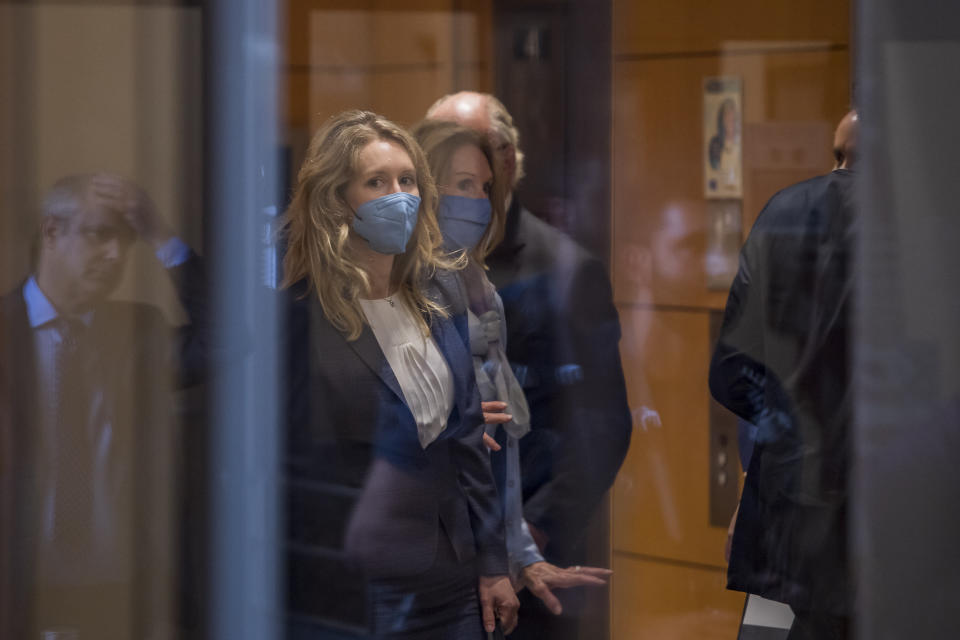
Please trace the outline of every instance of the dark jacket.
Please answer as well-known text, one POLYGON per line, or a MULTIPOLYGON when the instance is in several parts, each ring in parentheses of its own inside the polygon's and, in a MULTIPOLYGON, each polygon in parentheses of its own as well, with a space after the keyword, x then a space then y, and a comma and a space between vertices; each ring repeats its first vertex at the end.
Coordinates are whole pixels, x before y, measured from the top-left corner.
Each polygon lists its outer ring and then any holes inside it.
POLYGON ((474 562, 479 575, 504 575, 508 573, 501 512, 483 439, 483 420, 469 351, 465 311, 458 281, 451 274, 441 273, 433 280, 430 294, 450 308, 451 318, 433 317, 430 331, 454 378, 455 403, 444 432, 424 450, 419 443, 415 420, 404 400, 400 387, 371 329, 366 324, 360 338, 351 342, 327 320, 315 296, 299 297, 304 288, 294 286, 288 319, 288 475, 289 607, 294 614, 308 615, 364 625, 364 581, 407 581, 432 567, 439 544, 450 544, 459 562, 474 562))
POLYGON ((851 257, 854 229, 853 174, 845 169, 792 186, 776 194, 761 212, 742 250, 739 272, 731 288, 719 339, 710 368, 710 391, 719 402, 755 426, 755 439, 734 535, 728 576, 729 587, 786 603, 798 609, 840 614, 847 613, 850 601, 846 544, 851 407, 849 338, 852 291, 851 257))
POLYGON ((532 431, 520 440, 525 519, 546 533, 551 541, 547 553, 567 551, 579 540, 594 509, 612 483, 628 450, 631 434, 631 419, 619 353, 620 325, 605 267, 566 235, 531 214, 514 198, 507 216, 505 239, 488 258, 489 274, 503 301, 507 332, 507 355, 528 400, 532 431))
MULTIPOLYGON (((170 272, 191 322, 178 330, 168 326, 159 310, 147 304, 107 301, 96 307, 89 335, 103 371, 102 392, 112 418, 111 453, 105 462, 116 481, 112 486, 123 492, 132 505, 129 526, 133 533, 134 583, 130 585, 135 607, 134 636, 143 637, 173 624, 171 605, 173 554, 172 482, 174 434, 171 416, 171 392, 174 386, 192 384, 202 376, 207 366, 206 284, 201 260, 195 256, 170 272)), ((42 471, 36 464, 40 421, 36 355, 21 286, 0 298, 0 523, 0 638, 28 637, 30 631, 38 532, 39 482, 42 471)))

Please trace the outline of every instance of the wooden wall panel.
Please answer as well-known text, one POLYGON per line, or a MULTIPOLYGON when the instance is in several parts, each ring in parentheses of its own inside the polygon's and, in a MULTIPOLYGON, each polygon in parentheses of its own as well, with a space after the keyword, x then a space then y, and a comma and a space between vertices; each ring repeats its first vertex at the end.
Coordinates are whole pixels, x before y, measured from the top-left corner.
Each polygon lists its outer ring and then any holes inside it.
POLYGON ((468 90, 474 90, 484 92, 491 92, 493 83, 492 79, 493 75, 492 65, 489 61, 484 60, 476 62, 465 62, 454 65, 452 85, 450 91, 468 90))
POLYGON ((313 11, 310 15, 310 38, 307 63, 314 67, 324 68, 335 66, 362 67, 384 65, 394 68, 435 63, 452 60, 452 16, 448 6, 439 6, 433 10, 332 11, 313 11))
POLYGON ((658 411, 662 426, 643 427, 636 416, 631 449, 613 488, 613 550, 656 556, 722 568, 725 528, 708 526, 709 453, 707 376, 710 353, 708 315, 702 312, 662 311, 619 306, 623 336, 621 347, 631 409, 637 417, 642 406, 658 411))
MULTIPOLYGON (((451 15, 453 33, 452 37, 454 64, 475 65, 479 63, 489 63, 489 72, 492 72, 494 30, 493 25, 493 8, 491 0, 460 0, 457 4, 458 10, 451 15)), ((492 86, 492 78, 488 78, 488 86, 492 86)))
POLYGON ((407 126, 419 121, 436 98, 448 92, 452 70, 449 65, 439 65, 435 67, 370 75, 362 72, 314 72, 307 74, 289 74, 298 82, 303 82, 309 95, 306 115, 310 130, 314 130, 326 119, 346 109, 367 109, 383 115, 399 124, 407 126))
POLYGON ((615 55, 659 55, 720 50, 729 41, 818 41, 845 45, 850 39, 849 3, 842 0, 807 0, 800 2, 757 0, 732 0, 725 2, 713 2, 709 0, 672 0, 668 2, 655 2, 632 0, 613 0, 614 19, 613 38, 615 55))
POLYGON ((710 356, 709 311, 723 309, 727 292, 707 290, 704 263, 707 242, 708 204, 703 196, 702 83, 705 76, 736 75, 743 79, 743 169, 742 232, 745 237, 763 205, 777 190, 831 169, 832 130, 848 108, 850 98, 849 1, 813 0, 801 4, 740 0, 723 3, 689 0, 665 3, 613 0, 613 151, 611 264, 615 298, 624 332, 621 347, 631 406, 635 413, 632 447, 615 483, 612 498, 613 579, 612 594, 613 640, 654 637, 680 640, 735 639, 744 595, 725 591, 724 528, 709 525, 709 395, 707 377, 710 356), (642 426, 637 418, 643 406, 660 413, 661 427, 642 426))
POLYGON ((285 107, 285 125, 290 129, 307 129, 311 118, 310 83, 310 72, 308 67, 297 68, 288 67, 283 79, 285 84, 286 102, 285 107))
POLYGON ((613 560, 612 639, 619 640, 654 639, 659 640, 732 640, 736 639, 744 598, 743 594, 725 590, 725 576, 723 570, 680 564, 667 564, 615 553, 613 560))
POLYGON ((287 124, 290 128, 311 130, 326 117, 348 108, 369 108, 406 124, 415 123, 438 97, 461 88, 488 90, 492 84, 492 0, 476 0, 455 3, 451 0, 406 0, 391 2, 383 0, 349 3, 332 0, 290 0, 288 7, 287 94, 287 124))
MULTIPOLYGON (((350 47, 354 54, 348 60, 355 61, 364 57, 374 59, 385 50, 384 43, 369 39, 365 29, 377 21, 387 27, 392 14, 442 12, 448 13, 454 10, 454 0, 287 0, 287 60, 289 64, 301 65, 309 62, 311 53, 318 45, 311 16, 320 13, 329 14, 355 15, 354 28, 347 31, 338 31, 332 26, 340 19, 335 19, 324 34, 338 44, 353 37, 350 47)), ((422 30, 414 26, 414 32, 401 33, 408 24, 400 29, 399 22, 393 40, 415 40, 422 30)), ((414 41, 413 46, 395 52, 398 56, 415 57, 422 54, 414 41)), ((402 15, 399 20, 406 23, 402 15)))
POLYGON ((427 110, 436 99, 452 90, 451 82, 452 72, 448 64, 434 70, 416 71, 385 74, 374 84, 372 94, 374 110, 387 116, 403 126, 413 125, 424 117, 427 110))
POLYGON ((703 265, 708 206, 702 194, 702 78, 715 75, 736 75, 743 78, 744 160, 744 235, 763 204, 777 189, 831 169, 832 129, 848 108, 848 54, 845 50, 675 58, 619 62, 614 65, 614 103, 613 254, 615 299, 621 301, 722 309, 727 292, 707 291, 703 265), (771 181, 771 170, 781 182, 771 181), (647 268, 647 283, 641 281, 647 268))

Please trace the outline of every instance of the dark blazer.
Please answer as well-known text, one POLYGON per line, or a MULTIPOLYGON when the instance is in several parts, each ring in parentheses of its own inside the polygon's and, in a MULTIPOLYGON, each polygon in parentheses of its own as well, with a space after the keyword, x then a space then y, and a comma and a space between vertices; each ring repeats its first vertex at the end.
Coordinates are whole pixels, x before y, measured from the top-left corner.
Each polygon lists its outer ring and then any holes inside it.
MULTIPOLYGON (((171 506, 173 428, 170 395, 172 387, 195 383, 206 369, 207 352, 206 297, 204 272, 200 259, 194 255, 184 264, 170 271, 191 323, 175 330, 168 326, 158 309, 141 303, 106 301, 96 308, 89 335, 104 371, 103 392, 114 426, 112 450, 118 453, 108 460, 112 473, 130 487, 134 542, 135 636, 147 638, 152 630, 171 627, 169 600, 172 595, 173 536, 171 506)), ((39 471, 35 462, 39 404, 33 332, 30 328, 21 286, 0 299, 0 523, 0 638, 27 637, 32 624, 30 617, 34 573, 39 471)))
POLYGON ((742 250, 739 271, 730 291, 719 339, 710 368, 710 390, 718 401, 755 427, 753 448, 734 535, 728 576, 729 587, 787 603, 799 609, 844 615, 849 609, 848 557, 846 548, 851 404, 849 341, 852 289, 851 256, 854 230, 853 173, 840 170, 790 187, 776 194, 761 212, 742 250))
POLYGON ((364 584, 366 580, 407 582, 432 567, 440 544, 449 544, 459 562, 475 562, 479 575, 508 574, 502 518, 485 447, 482 443, 483 421, 469 349, 463 296, 457 278, 443 271, 433 279, 429 294, 449 307, 451 318, 434 317, 430 323, 432 335, 454 378, 455 404, 443 434, 424 450, 419 443, 416 424, 393 373, 368 325, 358 340, 350 341, 327 320, 315 296, 300 297, 304 287, 293 287, 288 318, 287 378, 288 398, 288 604, 292 613, 349 622, 362 627, 364 584))
POLYGON ((580 537, 596 505, 612 483, 628 450, 632 425, 619 353, 620 327, 605 266, 567 236, 522 208, 515 196, 508 214, 504 240, 488 258, 489 274, 503 301, 507 332, 507 354, 527 397, 531 415, 532 431, 520 440, 525 518, 551 537, 548 554, 569 549, 580 537))

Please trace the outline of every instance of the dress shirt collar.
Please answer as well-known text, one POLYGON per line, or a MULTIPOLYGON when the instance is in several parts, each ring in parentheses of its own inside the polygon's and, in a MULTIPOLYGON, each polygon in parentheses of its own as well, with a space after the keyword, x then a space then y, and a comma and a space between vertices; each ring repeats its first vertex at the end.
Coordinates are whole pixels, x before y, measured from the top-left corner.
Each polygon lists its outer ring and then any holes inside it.
MULTIPOLYGON (((30 276, 23 288, 23 296, 30 326, 34 329, 52 322, 58 318, 60 314, 42 291, 36 281, 36 276, 30 276)), ((93 310, 76 317, 89 327, 93 319, 93 310)))

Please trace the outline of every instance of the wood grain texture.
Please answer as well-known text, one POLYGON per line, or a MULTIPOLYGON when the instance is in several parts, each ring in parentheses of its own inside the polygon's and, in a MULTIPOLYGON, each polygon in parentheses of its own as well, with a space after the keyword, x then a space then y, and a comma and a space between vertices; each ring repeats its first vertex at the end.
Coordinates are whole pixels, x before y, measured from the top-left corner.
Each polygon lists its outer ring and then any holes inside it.
POLYGON ((670 2, 655 2, 632 0, 613 0, 614 19, 613 28, 614 54, 639 54, 656 55, 719 50, 729 41, 816 41, 846 45, 850 39, 850 6, 848 0, 811 0, 803 2, 771 2, 767 0, 732 0, 725 2, 712 2, 708 0, 674 0, 670 2))
POLYGON ((745 596, 725 590, 724 528, 709 526, 709 397, 707 378, 710 354, 708 310, 724 308, 727 292, 707 290, 704 261, 707 245, 708 205, 703 196, 702 80, 706 76, 737 75, 743 82, 743 167, 742 234, 744 239, 762 207, 777 190, 831 169, 832 130, 850 105, 849 3, 817 0, 800 5, 749 0, 715 3, 698 0, 659 3, 613 0, 613 111, 611 271, 623 332, 621 350, 632 410, 646 406, 660 414, 661 426, 644 428, 636 418, 632 446, 612 491, 612 538, 614 577, 612 585, 612 640, 643 638, 688 640, 735 638, 745 596))
POLYGON ((732 640, 736 638, 745 595, 725 590, 725 574, 720 570, 671 564, 613 554, 612 640, 732 640))
POLYGON ((288 5, 286 74, 287 94, 286 122, 289 127, 313 129, 325 118, 349 108, 371 109, 407 125, 416 123, 437 97, 465 87, 488 91, 492 85, 492 0, 455 3, 451 0, 413 0, 348 3, 331 0, 291 0, 288 5))
POLYGON ((727 57, 700 57, 614 62, 613 145, 613 213, 612 262, 616 301, 626 303, 645 303, 723 309, 727 293, 707 290, 703 264, 706 245, 707 203, 703 196, 702 78, 712 75, 737 75, 743 77, 743 182, 743 237, 767 200, 778 190, 793 183, 831 170, 832 129, 849 107, 849 54, 845 51, 816 52, 755 54, 727 57))
POLYGON ((708 314, 701 312, 672 312, 620 307, 620 317, 624 336, 621 346, 630 405, 636 415, 641 406, 659 413, 661 426, 643 425, 635 416, 631 449, 613 488, 613 549, 723 568, 723 551, 726 529, 708 526, 709 455, 707 374, 711 347, 708 342, 708 314))

